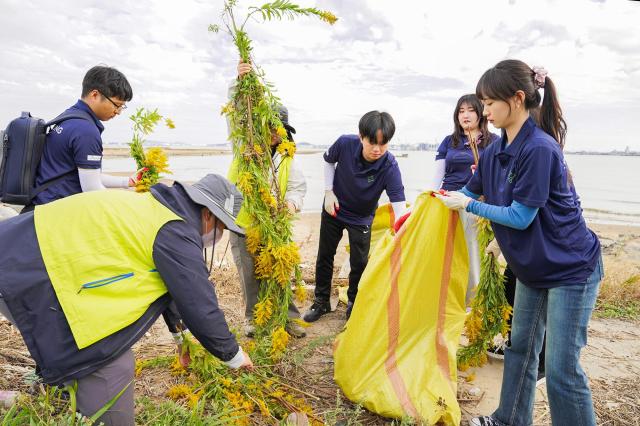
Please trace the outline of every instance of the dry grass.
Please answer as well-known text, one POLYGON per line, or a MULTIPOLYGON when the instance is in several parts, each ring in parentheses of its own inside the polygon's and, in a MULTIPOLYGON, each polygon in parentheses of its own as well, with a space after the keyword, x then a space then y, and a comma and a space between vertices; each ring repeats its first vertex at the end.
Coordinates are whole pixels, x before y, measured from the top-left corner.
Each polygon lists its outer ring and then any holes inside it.
POLYGON ((2 336, 2 344, 0 344, 0 390, 31 391, 31 386, 24 379, 24 377, 34 371, 35 363, 31 357, 18 330, 3 318, 0 321, 0 336, 2 336))
POLYGON ((636 320, 640 319, 640 263, 634 261, 624 260, 614 257, 607 257, 605 260, 605 276, 602 282, 596 308, 596 316, 611 317, 636 320))
POLYGON ((640 425, 640 383, 637 378, 624 378, 626 379, 602 380, 595 380, 591 382, 594 406, 597 418, 597 424, 603 426, 615 426, 632 425, 636 426, 640 425))

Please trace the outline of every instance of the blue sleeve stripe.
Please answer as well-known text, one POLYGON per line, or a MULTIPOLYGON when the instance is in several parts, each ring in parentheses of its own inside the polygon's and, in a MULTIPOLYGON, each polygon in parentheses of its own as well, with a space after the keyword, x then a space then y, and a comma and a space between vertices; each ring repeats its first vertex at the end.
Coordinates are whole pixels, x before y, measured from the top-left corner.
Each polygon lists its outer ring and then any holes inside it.
POLYGON ((493 222, 519 230, 524 230, 532 223, 539 209, 536 207, 529 207, 515 201, 509 206, 496 206, 472 200, 467 207, 467 211, 488 219, 493 222))
POLYGON ((465 195, 473 199, 473 200, 477 200, 480 196, 480 195, 474 193, 468 190, 465 185, 460 191, 461 192, 465 195))

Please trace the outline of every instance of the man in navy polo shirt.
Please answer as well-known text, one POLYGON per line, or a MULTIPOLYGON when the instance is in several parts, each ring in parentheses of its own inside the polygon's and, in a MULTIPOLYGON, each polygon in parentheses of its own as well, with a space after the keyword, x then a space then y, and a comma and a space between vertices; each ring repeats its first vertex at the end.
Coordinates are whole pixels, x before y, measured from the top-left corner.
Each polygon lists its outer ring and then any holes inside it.
POLYGON ((401 217, 405 207, 405 195, 400 171, 394 156, 387 151, 388 143, 395 133, 395 123, 387 112, 371 111, 364 115, 359 121, 359 135, 343 135, 324 153, 325 169, 325 191, 324 208, 322 213, 318 252, 316 264, 316 283, 314 303, 304 316, 305 321, 312 322, 331 311, 329 301, 333 271, 334 255, 345 228, 348 232, 350 248, 350 266, 347 314, 347 320, 350 315, 356 298, 359 281, 367 263, 371 236, 370 229, 381 193, 385 190, 393 206, 395 217, 401 217))
POLYGON ((24 212, 32 210, 34 206, 43 204, 82 192, 107 188, 126 188, 135 184, 134 178, 114 176, 101 173, 103 147, 101 134, 104 129, 102 121, 107 121, 119 114, 126 108, 125 102, 132 99, 132 88, 124 75, 115 68, 104 66, 95 66, 88 71, 83 79, 81 100, 64 112, 85 115, 85 118, 69 118, 53 128, 48 134, 36 177, 36 187, 58 178, 58 181, 36 196, 32 205, 25 207, 24 212))

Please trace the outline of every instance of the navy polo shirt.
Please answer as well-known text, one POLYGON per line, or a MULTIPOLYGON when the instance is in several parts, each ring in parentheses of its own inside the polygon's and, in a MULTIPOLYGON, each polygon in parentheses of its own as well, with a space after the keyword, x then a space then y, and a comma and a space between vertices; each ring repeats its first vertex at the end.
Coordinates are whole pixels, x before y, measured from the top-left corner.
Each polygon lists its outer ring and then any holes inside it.
POLYGON ((514 200, 524 205, 539 209, 531 225, 522 231, 492 222, 495 236, 509 265, 519 280, 530 287, 549 288, 563 285, 584 283, 594 271, 600 255, 600 244, 596 235, 586 226, 575 189, 568 182, 568 170, 559 144, 549 135, 536 126, 530 117, 510 145, 506 145, 506 135, 488 147, 481 158, 478 169, 466 186, 469 191, 484 196, 487 203, 499 206, 509 206, 514 200))
MULTIPOLYGON (((471 167, 474 163, 474 159, 472 151, 468 142, 467 135, 463 136, 456 147, 453 146, 453 138, 450 134, 441 143, 437 151, 436 160, 445 160, 445 173, 441 188, 450 191, 458 191, 468 182, 472 175, 471 167)), ((496 135, 491 133, 491 143, 500 138, 496 135)), ((478 152, 480 157, 486 148, 478 147, 478 152)), ((482 141, 482 135, 479 136, 478 142, 482 141)))
POLYGON ((337 216, 343 222, 354 225, 371 225, 382 192, 386 191, 391 202, 405 201, 404 188, 399 167, 395 158, 390 152, 386 152, 383 156, 374 162, 368 162, 363 158, 361 141, 358 135, 343 135, 324 153, 324 160, 329 163, 337 163, 333 184, 333 190, 339 202, 340 207, 337 216))
POLYGON ((101 169, 103 148, 101 136, 104 126, 85 102, 79 101, 65 112, 70 112, 81 110, 89 113, 93 118, 93 122, 83 119, 69 119, 54 127, 47 135, 43 153, 36 176, 36 186, 61 176, 70 171, 76 171, 39 194, 34 200, 34 204, 39 205, 82 192, 77 170, 78 168, 93 169, 101 169))

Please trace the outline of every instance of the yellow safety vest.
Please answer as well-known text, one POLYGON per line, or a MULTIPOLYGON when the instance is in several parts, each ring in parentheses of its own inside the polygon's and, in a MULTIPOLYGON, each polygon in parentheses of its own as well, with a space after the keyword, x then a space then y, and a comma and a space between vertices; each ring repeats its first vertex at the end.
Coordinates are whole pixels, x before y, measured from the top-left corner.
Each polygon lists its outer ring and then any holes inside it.
MULTIPOLYGON (((284 199, 287 189, 291 166, 293 158, 289 156, 281 157, 282 161, 278 169, 278 180, 281 196, 284 199)), ((236 224, 244 228, 251 226, 252 222, 251 217, 247 212, 243 205, 239 212, 236 220, 236 224)), ((234 157, 227 176, 228 180, 235 185, 238 180, 238 172, 239 162, 236 156, 234 157)))
POLYGON ((150 193, 141 194, 119 190, 104 190, 78 194, 36 208, 34 215, 36 234, 47 272, 78 347, 82 349, 128 326, 140 318, 152 303, 167 292, 167 288, 155 268, 153 257, 153 245, 158 231, 167 222, 182 219, 155 199, 150 193))

